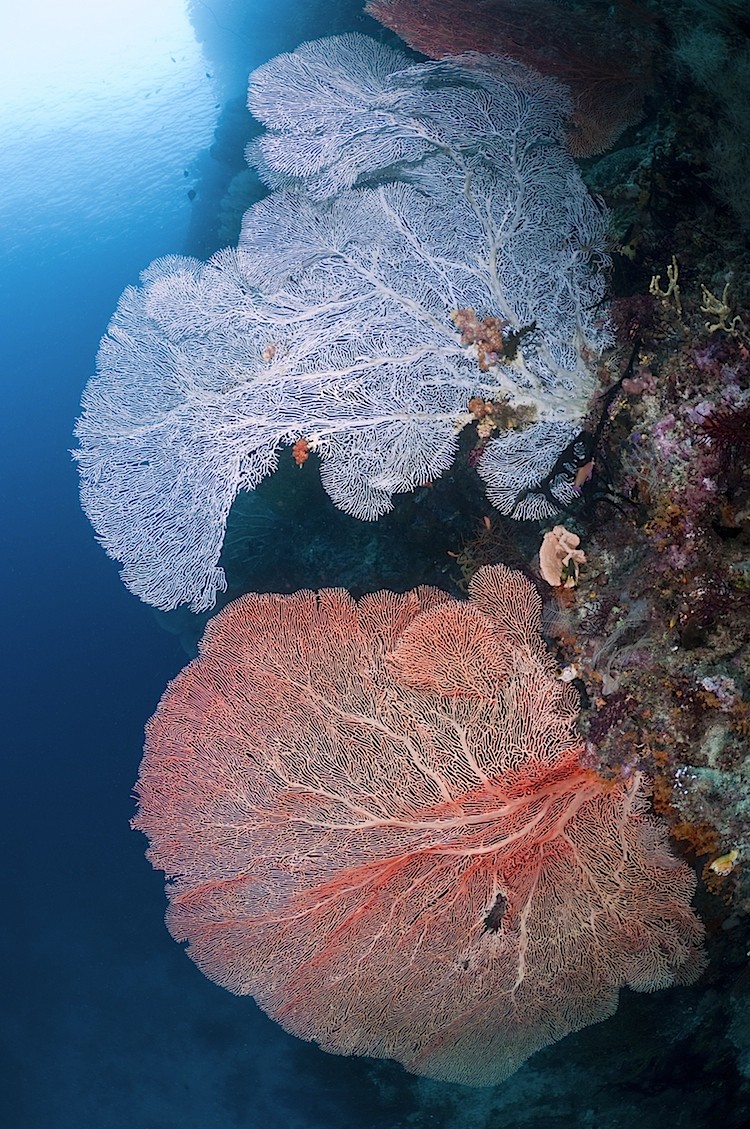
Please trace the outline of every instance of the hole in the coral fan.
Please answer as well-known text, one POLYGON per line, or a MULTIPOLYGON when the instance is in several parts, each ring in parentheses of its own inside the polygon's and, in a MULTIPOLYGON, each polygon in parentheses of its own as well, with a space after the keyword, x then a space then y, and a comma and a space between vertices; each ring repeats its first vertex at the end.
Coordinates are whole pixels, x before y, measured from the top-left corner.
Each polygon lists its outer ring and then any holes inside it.
POLYGON ((494 903, 484 920, 483 932, 488 932, 497 933, 500 929, 503 917, 507 907, 507 900, 502 893, 498 893, 494 903))

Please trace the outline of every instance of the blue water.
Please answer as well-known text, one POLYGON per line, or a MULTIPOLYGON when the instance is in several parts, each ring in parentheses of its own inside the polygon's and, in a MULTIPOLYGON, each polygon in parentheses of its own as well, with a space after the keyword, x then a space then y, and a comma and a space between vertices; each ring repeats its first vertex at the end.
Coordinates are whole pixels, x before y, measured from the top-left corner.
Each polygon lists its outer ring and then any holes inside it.
MULTIPOLYGON (((617 1021, 580 1034, 537 1056, 498 1095, 412 1079, 394 1064, 335 1058, 285 1034, 247 999, 237 999, 206 980, 165 932, 163 880, 144 860, 145 841, 129 828, 145 721, 186 656, 175 635, 163 631, 151 611, 126 591, 79 508, 76 473, 68 451, 83 385, 92 371, 98 343, 122 290, 155 257, 192 248, 197 240, 196 208, 211 209, 204 192, 221 184, 223 171, 208 152, 220 109, 227 98, 242 96, 238 77, 280 49, 291 49, 305 36, 362 27, 361 4, 259 4, 251 22, 239 19, 248 2, 224 3, 220 27, 211 9, 197 0, 201 19, 225 54, 205 60, 183 20, 157 46, 144 24, 143 67, 129 63, 123 88, 106 68, 69 94, 50 84, 0 111, 0 327, 2 534, 2 640, 3 894, 0 918, 0 966, 5 974, 0 1007, 0 1129, 484 1129, 490 1126, 602 1126, 596 1114, 599 1086, 620 1078, 625 1025, 671 1035, 663 1001, 644 997, 624 1001, 617 1021), (590 1063, 603 1044, 610 1053, 594 1071, 590 1063)), ((683 1106, 683 1093, 666 1085, 653 1099, 623 1090, 623 1124, 683 1106)), ((35 57, 28 30, 14 49, 35 57)))
MULTIPOLYGON (((364 1065, 331 1058, 286 1035, 249 1001, 235 998, 204 979, 165 931, 163 881, 144 860, 145 841, 128 828, 145 721, 186 656, 173 635, 160 630, 150 610, 126 592, 79 507, 76 472, 69 455, 82 387, 92 371, 96 348, 121 292, 154 257, 184 250, 191 218, 191 166, 210 143, 220 102, 240 64, 235 58, 213 84, 199 50, 185 50, 179 34, 165 45, 156 75, 143 72, 125 93, 90 86, 76 98, 52 89, 46 106, 35 100, 0 114, 0 293, 2 410, 2 717, 4 906, 0 920, 0 963, 4 973, 0 1022, 0 1125, 5 1129, 223 1129, 236 1126, 305 1127, 353 1124, 364 1086, 375 1096, 364 1065)), ((227 40, 250 56, 246 69, 298 40, 293 28, 277 23, 250 48, 237 37, 227 40)), ((392 1124, 387 1097, 372 1124, 392 1124)))

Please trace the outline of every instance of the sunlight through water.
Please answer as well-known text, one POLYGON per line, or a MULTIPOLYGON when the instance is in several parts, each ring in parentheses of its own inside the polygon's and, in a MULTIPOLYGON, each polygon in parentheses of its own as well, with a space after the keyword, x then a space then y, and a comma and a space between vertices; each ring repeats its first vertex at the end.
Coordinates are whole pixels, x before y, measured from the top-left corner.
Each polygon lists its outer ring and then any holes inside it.
POLYGON ((209 144, 217 110, 213 85, 185 12, 184 0, 27 0, 5 16, 0 51, 0 172, 4 190, 0 200, 0 252, 14 251, 13 225, 5 221, 23 215, 26 236, 35 226, 48 239, 65 230, 68 211, 91 213, 93 239, 106 238, 108 218, 104 213, 116 199, 120 223, 138 215, 158 193, 174 193, 175 204, 186 214, 185 167, 200 148, 209 144))

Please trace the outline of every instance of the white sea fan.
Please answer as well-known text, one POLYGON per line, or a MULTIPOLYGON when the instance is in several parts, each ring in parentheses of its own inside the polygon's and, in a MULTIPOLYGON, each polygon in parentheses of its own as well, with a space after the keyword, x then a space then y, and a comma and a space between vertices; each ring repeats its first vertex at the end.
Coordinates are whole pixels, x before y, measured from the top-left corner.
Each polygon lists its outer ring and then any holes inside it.
POLYGON ((123 564, 123 580, 140 598, 166 609, 187 601, 196 611, 210 607, 226 582, 218 564, 227 516, 238 489, 252 489, 275 468, 279 448, 302 437, 321 458, 321 481, 337 506, 360 518, 375 519, 390 507, 392 496, 440 474, 450 465, 471 397, 500 398, 535 415, 535 426, 494 439, 480 465, 491 498, 504 512, 536 517, 565 498, 565 482, 532 498, 529 489, 547 475, 578 426, 592 389, 592 374, 583 354, 607 343, 606 326, 595 319, 603 297, 605 214, 591 199, 562 143, 557 85, 518 66, 478 59, 407 67, 404 57, 359 35, 311 43, 266 65, 251 78, 251 105, 278 132, 264 159, 286 183, 247 212, 238 249, 219 252, 206 265, 180 256, 159 260, 124 294, 99 351, 98 370, 86 389, 78 433, 82 503, 108 553, 123 564), (466 308, 503 319, 517 329, 534 324, 513 360, 480 370, 474 350, 463 345, 450 314, 466 308), (310 136, 325 142, 326 158, 309 160, 310 136))
POLYGON ((522 430, 507 431, 489 442, 479 461, 477 468, 481 478, 486 482, 488 499, 503 513, 522 519, 537 520, 550 516, 571 503, 576 496, 573 474, 561 472, 555 473, 559 456, 573 441, 580 432, 574 421, 548 420, 535 423, 522 430))
POLYGON ((409 168, 413 176, 423 158, 442 151, 456 161, 478 149, 498 169, 506 163, 517 140, 517 154, 526 160, 549 143, 564 153, 565 121, 572 107, 567 88, 507 57, 486 57, 473 52, 438 62, 414 65, 407 56, 360 34, 346 34, 304 44, 292 53, 279 55, 250 74, 248 107, 269 131, 250 147, 248 155, 271 188, 294 179, 304 180, 307 192, 320 199, 381 173, 399 177, 409 168))

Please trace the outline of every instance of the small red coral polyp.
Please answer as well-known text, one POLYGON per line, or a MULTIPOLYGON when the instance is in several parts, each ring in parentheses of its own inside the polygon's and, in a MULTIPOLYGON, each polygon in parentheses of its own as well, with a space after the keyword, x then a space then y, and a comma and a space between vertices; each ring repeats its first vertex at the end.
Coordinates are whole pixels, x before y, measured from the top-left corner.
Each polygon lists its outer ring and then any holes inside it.
POLYGON ((304 438, 299 438, 294 444, 292 448, 292 456, 298 467, 301 467, 307 461, 310 451, 309 442, 304 438))
POLYGON ((483 1086, 503 1080, 538 1049, 615 1011, 620 985, 649 990, 695 979, 702 966, 702 929, 690 907, 694 875, 669 853, 664 825, 648 813, 642 776, 607 784, 582 766, 571 689, 560 681, 539 635, 540 599, 525 577, 497 565, 477 572, 466 603, 426 587, 401 595, 383 592, 355 601, 343 590, 241 597, 209 623, 198 658, 172 682, 150 723, 137 791, 140 808, 134 823, 150 840, 149 858, 170 877, 168 928, 206 975, 236 993, 249 994, 286 1029, 332 1052, 395 1058, 411 1070, 442 1079, 483 1086))

